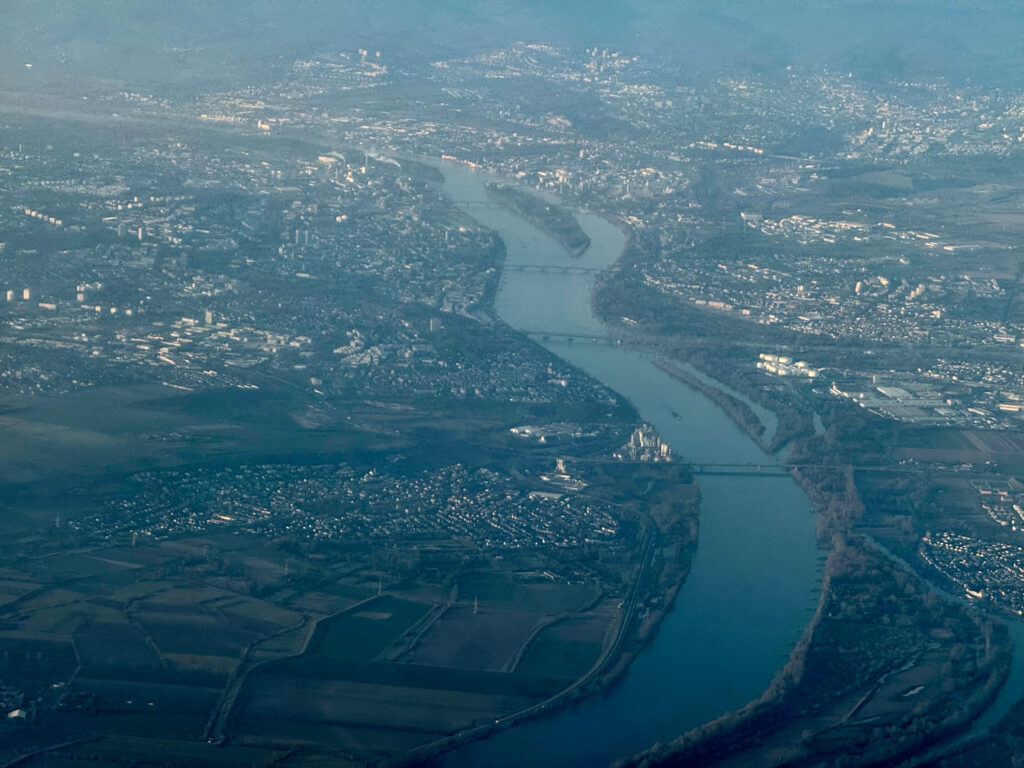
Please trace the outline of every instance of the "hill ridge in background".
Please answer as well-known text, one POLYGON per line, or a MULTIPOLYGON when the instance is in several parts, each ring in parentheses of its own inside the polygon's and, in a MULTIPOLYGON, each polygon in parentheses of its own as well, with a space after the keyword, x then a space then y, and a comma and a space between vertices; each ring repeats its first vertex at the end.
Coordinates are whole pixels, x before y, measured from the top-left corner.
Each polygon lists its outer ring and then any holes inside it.
POLYGON ((366 47, 381 48, 393 59, 423 60, 477 52, 527 39, 571 46, 617 46, 631 53, 653 53, 688 69, 711 73, 742 68, 756 71, 794 65, 847 69, 864 78, 943 78, 1011 85, 1022 81, 1019 41, 1024 34, 1024 6, 987 0, 828 0, 757 2, 750 0, 668 3, 661 0, 602 0, 586 3, 567 3, 556 0, 441 0, 431 3, 402 0, 309 0, 301 3, 231 0, 214 3, 185 0, 171 4, 146 0, 130 3, 107 0, 7 0, 0 24, 0 73, 32 63, 41 76, 83 76, 120 80, 132 85, 209 87, 248 81, 273 67, 310 53, 366 47))

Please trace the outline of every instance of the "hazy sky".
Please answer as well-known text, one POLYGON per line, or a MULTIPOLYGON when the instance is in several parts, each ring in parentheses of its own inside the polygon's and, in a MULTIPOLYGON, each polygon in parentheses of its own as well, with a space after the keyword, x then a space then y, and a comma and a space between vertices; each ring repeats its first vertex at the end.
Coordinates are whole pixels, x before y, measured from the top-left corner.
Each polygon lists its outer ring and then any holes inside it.
POLYGON ((620 0, 224 0, 4 0, 0 23, 0 73, 30 62, 43 74, 94 76, 139 83, 176 81, 202 85, 256 77, 263 67, 314 52, 366 46, 382 48, 394 56, 437 58, 525 40, 580 46, 607 45, 671 58, 694 70, 778 68, 790 64, 832 67, 878 78, 942 76, 1016 84, 1022 77, 1020 40, 1024 38, 1024 4, 1012 0, 620 0))

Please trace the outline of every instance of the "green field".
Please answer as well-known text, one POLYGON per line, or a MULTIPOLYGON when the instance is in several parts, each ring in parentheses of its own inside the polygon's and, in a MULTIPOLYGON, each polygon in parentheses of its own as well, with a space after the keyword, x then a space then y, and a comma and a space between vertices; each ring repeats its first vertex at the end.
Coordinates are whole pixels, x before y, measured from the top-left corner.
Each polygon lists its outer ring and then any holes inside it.
POLYGON ((30 685, 34 683, 49 684, 56 681, 65 680, 74 672, 78 663, 71 643, 31 636, 27 637, 5 637, 0 637, 0 677, 5 683, 15 685, 30 685))
POLYGON ((530 643, 515 670, 519 673, 537 675, 563 675, 569 677, 581 677, 589 671, 600 657, 604 639, 609 627, 607 621, 599 618, 569 618, 543 628, 530 643))
POLYGON ((128 623, 94 621, 74 634, 75 649, 84 667, 158 667, 162 664, 159 655, 151 645, 147 644, 143 635, 128 623))
POLYGON ((306 743, 379 755, 395 751, 402 751, 480 722, 486 722, 523 709, 558 692, 570 682, 566 679, 507 673, 444 668, 392 662, 368 662, 309 655, 281 660, 264 666, 251 676, 231 728, 233 743, 273 745, 306 743))
POLYGON ((568 583, 561 581, 528 582, 516 580, 512 574, 496 571, 475 571, 461 575, 458 581, 459 600, 470 601, 475 599, 498 608, 513 609, 554 615, 582 610, 598 596, 598 586, 593 583, 568 583))
POLYGON ((535 700, 525 697, 333 680, 314 680, 265 676, 253 687, 246 709, 246 717, 268 718, 278 714, 291 721, 343 724, 361 727, 385 727, 400 731, 415 731, 440 734, 463 727, 477 720, 492 718, 527 707, 535 700))
MULTIPOLYGON (((75 768, 86 765, 96 768, 121 768, 129 763, 137 765, 154 765, 196 768, 251 768, 255 765, 264 765, 276 757, 273 753, 232 745, 215 746, 200 740, 192 741, 165 736, 142 737, 128 733, 110 733, 101 738, 55 752, 24 764, 49 768, 75 768)), ((73 732, 76 737, 96 727, 103 716, 81 716, 81 731, 73 732)), ((141 730, 145 723, 139 722, 135 726, 141 730)))
POLYGON ((345 659, 372 659, 397 640, 430 609, 428 605, 385 596, 323 622, 318 626, 310 645, 310 652, 321 657, 345 659))
MULTIPOLYGON (((134 734, 143 733, 153 737, 191 740, 201 738, 208 718, 220 695, 219 688, 117 679, 82 678, 75 681, 74 690, 95 695, 94 712, 84 722, 94 721, 90 727, 112 733, 134 734)), ((75 713, 64 716, 73 720, 80 716, 75 713)))
POLYGON ((513 659, 541 618, 538 614, 495 608, 487 606, 476 611, 467 606, 450 608, 431 628, 409 660, 421 664, 476 669, 503 670, 513 659))

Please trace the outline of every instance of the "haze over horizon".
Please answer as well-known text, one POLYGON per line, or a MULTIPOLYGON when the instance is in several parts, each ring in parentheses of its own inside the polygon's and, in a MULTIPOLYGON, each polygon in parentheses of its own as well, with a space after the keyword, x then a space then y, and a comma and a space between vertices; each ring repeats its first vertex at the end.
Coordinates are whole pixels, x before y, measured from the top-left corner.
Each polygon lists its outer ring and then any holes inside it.
POLYGON ((32 63, 38 75, 110 78, 130 84, 163 84, 203 90, 235 84, 295 58, 337 48, 383 47, 393 59, 413 61, 482 51, 520 41, 576 46, 614 46, 632 54, 655 54, 686 70, 709 74, 743 68, 753 72, 790 66, 829 67, 870 79, 945 77, 960 82, 981 79, 990 84, 1018 84, 1022 77, 1020 40, 1024 35, 1024 5, 993 0, 780 0, 768 3, 755 0, 664 2, 657 0, 602 0, 571 4, 556 0, 505 0, 414 2, 407 0, 312 0, 295 4, 265 0, 229 0, 213 3, 185 0, 171 4, 146 0, 130 4, 107 0, 8 0, 0 25, 0 63, 10 76, 26 63, 32 63))

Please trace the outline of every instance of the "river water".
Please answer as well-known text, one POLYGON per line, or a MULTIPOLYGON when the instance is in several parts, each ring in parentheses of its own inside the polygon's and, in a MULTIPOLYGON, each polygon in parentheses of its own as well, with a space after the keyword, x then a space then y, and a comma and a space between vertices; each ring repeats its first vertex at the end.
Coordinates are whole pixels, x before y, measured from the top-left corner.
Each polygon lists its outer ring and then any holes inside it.
MULTIPOLYGON (((790 477, 703 476, 699 478, 702 495, 699 544, 690 575, 658 631, 622 678, 601 693, 451 751, 440 760, 444 766, 601 766, 673 737, 759 697, 783 663, 814 610, 820 588, 820 562, 808 498, 790 477)), ((576 266, 601 269, 615 262, 626 244, 622 231, 594 214, 580 213, 580 221, 593 243, 580 259, 571 259, 554 241, 508 210, 485 207, 487 176, 460 165, 446 163, 444 191, 463 205, 472 218, 499 233, 509 251, 495 308, 503 320, 521 330, 602 336, 606 330, 590 311, 594 274, 552 274, 509 269, 524 265, 576 266)), ((644 420, 652 424, 680 457, 696 463, 770 463, 774 461, 705 396, 668 376, 646 354, 614 345, 551 341, 545 347, 629 400, 644 420)))

